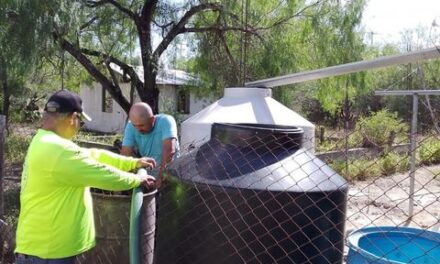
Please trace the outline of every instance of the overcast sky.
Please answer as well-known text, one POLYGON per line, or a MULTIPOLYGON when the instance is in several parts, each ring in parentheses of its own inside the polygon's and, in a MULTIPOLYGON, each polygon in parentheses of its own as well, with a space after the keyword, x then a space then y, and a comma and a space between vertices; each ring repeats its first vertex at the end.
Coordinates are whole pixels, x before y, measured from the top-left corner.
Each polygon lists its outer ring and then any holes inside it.
MULTIPOLYGON (((413 29, 421 26, 429 28, 435 19, 440 26, 440 0, 368 0, 366 8, 363 15, 363 23, 366 32, 374 32, 374 42, 378 41, 391 40, 396 41, 400 40, 400 35, 399 33, 406 29, 413 29)), ((436 28, 437 32, 440 30, 440 28, 436 28)))

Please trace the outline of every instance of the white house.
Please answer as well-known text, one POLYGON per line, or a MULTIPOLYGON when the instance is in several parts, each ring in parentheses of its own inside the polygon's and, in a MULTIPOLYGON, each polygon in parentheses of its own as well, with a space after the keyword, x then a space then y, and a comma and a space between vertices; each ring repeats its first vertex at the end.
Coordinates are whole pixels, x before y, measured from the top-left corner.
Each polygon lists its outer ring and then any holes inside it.
MULTIPOLYGON (((157 84, 160 92, 159 101, 159 112, 177 112, 185 118, 190 116, 198 112, 213 102, 215 98, 198 98, 191 89, 182 89, 185 85, 189 85, 194 82, 195 78, 183 71, 170 69, 159 72, 157 79, 157 84)), ((85 127, 91 130, 110 133, 117 133, 123 131, 127 120, 127 116, 125 112, 112 98, 108 92, 104 90, 100 84, 95 82, 90 86, 82 86, 80 90, 80 95, 83 100, 83 107, 92 118, 93 122, 86 122, 85 127)), ((124 82, 122 78, 122 71, 117 65, 111 64, 111 67, 119 78, 121 90, 126 98, 130 98, 130 82, 124 82)), ((142 67, 134 67, 140 79, 143 80, 143 72, 142 67)), ((140 100, 135 91, 134 96, 135 102, 140 100)))

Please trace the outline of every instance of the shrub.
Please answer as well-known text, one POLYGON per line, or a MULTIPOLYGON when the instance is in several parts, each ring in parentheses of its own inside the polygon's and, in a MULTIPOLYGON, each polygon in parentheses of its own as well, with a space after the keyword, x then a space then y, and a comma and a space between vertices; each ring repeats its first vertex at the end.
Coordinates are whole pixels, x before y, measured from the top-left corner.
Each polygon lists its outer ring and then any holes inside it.
POLYGON ((349 160, 347 165, 345 160, 337 160, 329 161, 329 164, 333 169, 347 180, 349 181, 360 180, 360 181, 381 176, 382 175, 386 176, 405 171, 409 170, 409 158, 407 155, 403 156, 396 153, 389 153, 384 156, 377 159, 369 160, 371 159, 363 159, 349 160))
MULTIPOLYGON (((333 138, 327 138, 323 143, 319 142, 319 140, 315 140, 316 144, 316 148, 315 150, 317 153, 324 152, 339 150, 344 150, 345 148, 346 142, 345 138, 339 138, 341 139, 333 138)), ((356 133, 352 133, 347 136, 348 138, 348 148, 350 149, 354 148, 361 147, 361 144, 359 144, 359 138, 355 136, 357 135, 356 133)))
POLYGON ((347 165, 345 161, 340 160, 331 162, 329 165, 338 173, 342 176, 348 181, 361 180, 359 181, 365 180, 369 178, 376 177, 380 175, 380 169, 378 163, 374 161, 363 159, 349 161, 347 165))
POLYGON ((11 163, 14 163, 23 162, 29 146, 31 140, 31 136, 19 135, 11 134, 7 137, 6 142, 6 160, 11 163))
POLYGON ((380 176, 380 169, 378 163, 374 161, 369 160, 365 160, 359 159, 361 160, 356 160, 351 163, 349 167, 349 173, 350 179, 357 180, 365 180, 369 178, 373 178, 378 176, 379 174, 380 176))
POLYGON ((356 130, 360 135, 362 139, 362 146, 369 147, 373 146, 378 147, 383 147, 388 143, 391 133, 396 133, 396 137, 406 137, 408 130, 408 125, 404 123, 401 119, 398 119, 396 113, 391 113, 386 110, 381 110, 368 117, 360 118, 359 122, 356 125, 356 130))
POLYGON ((402 156, 396 153, 392 152, 388 153, 377 161, 380 165, 380 169, 382 173, 382 175, 386 175, 386 176, 405 171, 409 169, 409 156, 405 155, 406 156, 402 156))
POLYGON ((423 164, 427 165, 440 163, 440 140, 436 138, 430 138, 424 141, 423 141, 418 150, 418 154, 420 161, 421 164, 423 164))
POLYGON ((407 171, 410 169, 410 156, 406 155, 404 157, 400 156, 400 158, 398 162, 398 172, 402 172, 407 171))

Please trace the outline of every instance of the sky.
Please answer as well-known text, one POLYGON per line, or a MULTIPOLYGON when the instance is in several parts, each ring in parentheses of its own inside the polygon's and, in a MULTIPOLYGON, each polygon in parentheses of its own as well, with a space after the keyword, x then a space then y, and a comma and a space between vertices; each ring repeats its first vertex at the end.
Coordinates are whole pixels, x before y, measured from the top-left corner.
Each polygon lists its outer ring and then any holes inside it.
POLYGON ((414 29, 420 26, 430 28, 435 19, 439 27, 436 28, 437 33, 440 30, 440 0, 367 0, 367 5, 363 15, 363 23, 366 32, 373 32, 373 43, 389 41, 396 42, 400 40, 400 33, 406 29, 414 29))

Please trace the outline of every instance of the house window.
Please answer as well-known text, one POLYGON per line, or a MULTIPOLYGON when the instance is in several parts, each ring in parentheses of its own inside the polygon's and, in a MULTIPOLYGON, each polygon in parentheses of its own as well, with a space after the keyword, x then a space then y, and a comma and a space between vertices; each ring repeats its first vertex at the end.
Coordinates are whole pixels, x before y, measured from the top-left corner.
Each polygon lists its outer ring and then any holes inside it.
POLYGON ((111 113, 113 112, 113 99, 109 93, 102 87, 102 106, 101 108, 102 112, 111 113))
POLYGON ((189 91, 185 90, 181 89, 183 90, 179 90, 177 94, 177 111, 180 113, 185 114, 189 114, 190 112, 190 95, 189 91))

